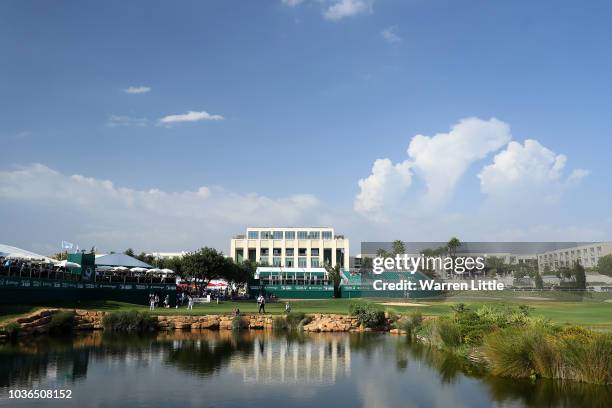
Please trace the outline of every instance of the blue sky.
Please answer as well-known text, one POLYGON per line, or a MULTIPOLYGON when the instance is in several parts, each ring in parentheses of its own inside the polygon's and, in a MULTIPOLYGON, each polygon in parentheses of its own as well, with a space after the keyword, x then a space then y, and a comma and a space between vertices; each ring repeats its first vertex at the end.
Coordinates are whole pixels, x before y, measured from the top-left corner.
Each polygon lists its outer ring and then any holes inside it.
POLYGON ((63 239, 107 249, 180 250, 211 244, 227 251, 229 236, 252 224, 331 224, 355 241, 382 239, 431 240, 456 235, 470 239, 610 240, 612 235, 611 192, 609 187, 611 134, 612 6, 607 2, 539 2, 343 0, 264 1, 154 2, 61 2, 8 1, 0 3, 0 138, 5 154, 0 169, 0 242, 49 252, 63 239), (436 170, 419 164, 429 156, 406 154, 415 134, 431 136, 450 133, 451 145, 432 144, 426 153, 436 157, 436 170), (490 172, 485 186, 478 177, 513 140, 521 146, 505 158, 490 172), (431 172, 461 171, 455 182, 441 187, 431 172), (489 142, 492 146, 473 158, 469 153, 446 163, 455 150, 469 152, 489 142), (479 118, 472 127, 448 133, 466 118, 479 118), (389 165, 376 174, 372 167, 377 159, 389 159, 389 165), (433 202, 427 198, 427 189, 444 192, 433 202), (201 120, 186 122, 188 111, 201 120), (491 125, 493 117, 510 129, 491 125), (557 155, 566 157, 555 169, 557 155), (527 149, 525 139, 538 141, 527 149), (365 188, 358 183, 371 177, 365 188), (161 119, 174 115, 174 123, 161 119))

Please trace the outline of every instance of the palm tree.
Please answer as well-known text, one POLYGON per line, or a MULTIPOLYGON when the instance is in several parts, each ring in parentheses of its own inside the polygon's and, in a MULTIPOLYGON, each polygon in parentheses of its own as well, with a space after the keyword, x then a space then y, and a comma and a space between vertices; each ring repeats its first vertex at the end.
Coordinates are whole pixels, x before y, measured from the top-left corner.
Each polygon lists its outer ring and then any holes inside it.
POLYGON ((382 248, 378 248, 376 252, 376 256, 380 258, 384 258, 388 257, 388 253, 382 248))
POLYGON ((457 249, 461 246, 461 242, 458 238, 454 237, 453 237, 448 241, 447 246, 448 253, 451 258, 453 262, 453 266, 455 265, 455 261, 457 249))
POLYGON ((453 258, 456 256, 456 252, 458 248, 462 245, 461 241, 457 238, 456 237, 452 237, 448 242, 447 244, 447 248, 450 256, 453 258))
POLYGON ((401 240, 394 240, 392 243, 392 255, 405 254, 406 250, 404 244, 401 240))
POLYGON ((340 284, 342 280, 341 265, 337 264, 333 267, 327 263, 325 265, 326 272, 327 270, 329 280, 331 281, 334 287, 334 298, 341 298, 340 284))

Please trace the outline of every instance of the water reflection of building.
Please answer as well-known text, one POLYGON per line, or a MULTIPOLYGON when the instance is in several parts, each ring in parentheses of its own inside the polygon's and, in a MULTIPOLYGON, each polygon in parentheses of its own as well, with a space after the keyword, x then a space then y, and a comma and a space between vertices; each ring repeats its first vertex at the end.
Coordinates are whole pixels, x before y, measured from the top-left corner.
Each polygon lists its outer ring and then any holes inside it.
POLYGON ((282 338, 267 341, 264 337, 256 338, 253 344, 253 353, 248 355, 235 358, 230 362, 230 370, 235 373, 242 373, 244 383, 271 384, 277 383, 298 384, 333 384, 338 377, 350 375, 351 365, 351 354, 348 336, 342 337, 321 339, 317 341, 308 341, 303 343, 282 338))

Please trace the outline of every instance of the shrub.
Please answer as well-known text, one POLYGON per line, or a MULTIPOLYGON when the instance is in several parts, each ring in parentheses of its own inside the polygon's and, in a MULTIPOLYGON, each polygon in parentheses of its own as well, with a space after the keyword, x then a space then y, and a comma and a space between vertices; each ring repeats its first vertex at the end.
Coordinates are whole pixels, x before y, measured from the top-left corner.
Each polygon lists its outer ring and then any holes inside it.
POLYGON ((49 324, 49 332, 58 334, 65 333, 69 333, 73 331, 74 327, 74 318, 75 314, 74 311, 63 311, 53 315, 49 324))
POLYGON ((608 334, 598 334, 582 328, 572 327, 559 330, 552 326, 537 321, 526 328, 511 327, 486 336, 484 344, 484 350, 490 362, 493 374, 514 377, 539 376, 549 378, 567 379, 598 384, 607 384, 612 382, 612 336, 608 334))
POLYGON ((532 376, 535 372, 535 367, 532 359, 534 335, 521 328, 508 328, 510 329, 501 330, 485 337, 484 342, 484 351, 491 364, 491 369, 494 374, 502 376, 515 377, 519 378, 532 376))
POLYGON ((302 320, 306 317, 304 313, 300 312, 289 312, 286 316, 286 321, 289 327, 293 328, 297 328, 302 320))
POLYGON ((248 325, 245 319, 240 316, 235 316, 232 320, 232 330, 237 331, 239 331, 248 328, 248 325))
POLYGON ((436 325, 436 330, 439 337, 444 346, 448 348, 454 348, 458 347, 461 343, 461 332, 459 326, 453 321, 448 319, 442 318, 438 318, 436 325))
POLYGON ((452 307, 451 308, 454 312, 458 313, 462 313, 469 310, 464 303, 459 303, 455 305, 450 306, 452 307))
POLYGON ((601 334, 591 333, 591 339, 582 335, 562 338, 562 343, 564 347, 563 351, 571 378, 580 381, 599 384, 607 384, 612 383, 612 336, 609 334, 601 334))
POLYGON ((284 330, 288 329, 289 326, 286 319, 281 316, 277 316, 279 317, 274 317, 272 321, 272 326, 273 330, 284 330))
POLYGON ((420 311, 417 311, 412 313, 408 316, 400 319, 396 322, 395 327, 401 330, 406 331, 408 335, 414 335, 419 329, 423 323, 423 319, 422 315, 420 311))
POLYGON ((12 322, 7 324, 4 328, 9 338, 13 339, 16 338, 21 330, 21 325, 15 322, 12 322))
POLYGON ((359 303, 357 304, 352 304, 349 309, 351 315, 357 318, 362 325, 367 328, 378 328, 382 327, 386 324, 386 320, 384 311, 377 307, 371 304, 367 303, 359 303))
POLYGON ((126 332, 143 332, 157 330, 157 318, 147 313, 135 311, 128 311, 126 312, 115 312, 104 316, 103 321, 103 325, 106 330, 126 332))

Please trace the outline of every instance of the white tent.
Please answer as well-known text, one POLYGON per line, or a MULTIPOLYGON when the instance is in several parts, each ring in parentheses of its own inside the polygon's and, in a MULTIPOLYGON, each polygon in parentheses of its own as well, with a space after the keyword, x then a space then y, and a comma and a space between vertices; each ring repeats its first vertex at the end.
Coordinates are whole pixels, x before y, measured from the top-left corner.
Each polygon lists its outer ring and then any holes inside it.
POLYGON ((0 244, 0 257, 15 259, 24 259, 34 261, 42 261, 48 263, 56 263, 57 260, 50 258, 46 256, 8 245, 0 244))
POLYGON ((80 268, 81 266, 80 264, 73 262, 68 261, 66 260, 62 260, 64 261, 57 262, 55 265, 55 266, 67 268, 80 268))
POLYGON ((130 256, 120 253, 116 253, 112 254, 106 254, 96 255, 95 260, 96 267, 100 266, 123 267, 131 268, 136 267, 147 268, 151 268, 151 265, 148 264, 130 256))

